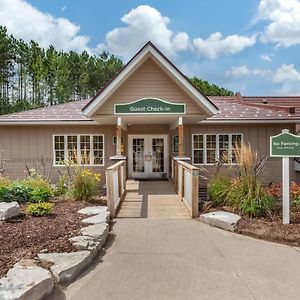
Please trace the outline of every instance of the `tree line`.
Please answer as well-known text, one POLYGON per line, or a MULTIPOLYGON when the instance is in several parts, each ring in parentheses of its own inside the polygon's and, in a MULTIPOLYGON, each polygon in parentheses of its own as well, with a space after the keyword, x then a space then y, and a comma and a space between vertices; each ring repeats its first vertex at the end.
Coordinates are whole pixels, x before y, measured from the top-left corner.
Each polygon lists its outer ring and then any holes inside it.
MULTIPOLYGON (((26 42, 19 40, 8 34, 5 27, 0 26, 0 114, 15 112, 89 98, 93 96, 102 87, 123 67, 123 62, 117 57, 106 52, 97 55, 92 55, 85 51, 79 53, 72 51, 67 52, 56 50, 54 46, 50 45, 47 49, 43 49, 34 41, 26 42)), ((209 83, 193 76, 192 81, 205 95, 232 95, 233 93, 228 90, 209 83)))

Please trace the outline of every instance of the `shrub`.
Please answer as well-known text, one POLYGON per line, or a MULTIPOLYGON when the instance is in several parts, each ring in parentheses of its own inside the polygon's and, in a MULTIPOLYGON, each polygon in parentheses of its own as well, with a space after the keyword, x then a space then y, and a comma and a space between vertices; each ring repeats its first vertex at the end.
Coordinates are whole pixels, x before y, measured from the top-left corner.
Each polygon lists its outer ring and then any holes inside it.
POLYGON ((48 180, 47 180, 41 176, 38 175, 34 177, 28 177, 25 179, 21 181, 23 185, 25 185, 32 188, 33 189, 43 187, 41 188, 45 188, 51 190, 51 186, 48 180))
POLYGON ((48 202, 53 195, 52 190, 46 187, 40 186, 42 187, 37 187, 32 190, 30 194, 29 202, 34 203, 48 202))
POLYGON ((68 187, 67 182, 68 176, 64 174, 59 177, 58 181, 55 186, 54 193, 57 196, 62 196, 66 194, 68 190, 68 187))
POLYGON ((209 182, 208 187, 209 198, 212 200, 215 205, 222 205, 226 204, 226 200, 227 194, 230 188, 230 184, 231 184, 230 180, 227 176, 219 174, 218 174, 209 182))
POLYGON ((15 201, 19 203, 26 203, 30 198, 32 190, 32 188, 25 185, 18 181, 16 181, 10 186, 4 189, 2 189, 2 197, 3 201, 7 202, 11 202, 15 201))
POLYGON ((249 186, 249 182, 239 179, 235 179, 232 183, 231 187, 227 196, 227 202, 231 205, 238 210, 251 216, 251 217, 266 216, 272 216, 274 212, 276 205, 276 199, 268 194, 265 190, 260 184, 256 182, 249 186))
POLYGON ((4 176, 0 176, 0 188, 5 187, 7 187, 11 185, 11 182, 9 178, 4 176))
POLYGON ((33 216, 38 217, 46 216, 52 213, 53 205, 52 203, 35 203, 28 205, 28 206, 26 210, 27 213, 33 216))
POLYGON ((278 183, 279 184, 272 184, 266 188, 266 192, 271 196, 279 200, 280 199, 282 198, 282 184, 278 183))
POLYGON ((72 193, 74 197, 76 200, 85 201, 90 201, 97 191, 97 187, 100 180, 100 175, 101 174, 92 172, 88 169, 79 167, 75 169, 75 172, 73 176, 72 189, 72 193))
POLYGON ((293 204, 298 208, 300 208, 300 185, 296 184, 298 183, 292 182, 290 186, 290 194, 292 201, 293 199, 293 204))

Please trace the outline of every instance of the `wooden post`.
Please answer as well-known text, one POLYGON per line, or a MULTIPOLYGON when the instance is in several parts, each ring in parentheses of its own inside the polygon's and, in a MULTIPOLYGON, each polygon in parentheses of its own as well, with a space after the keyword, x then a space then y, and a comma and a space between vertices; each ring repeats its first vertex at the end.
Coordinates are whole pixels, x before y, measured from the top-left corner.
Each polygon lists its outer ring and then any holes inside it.
POLYGON ((192 170, 192 216, 193 218, 197 218, 199 213, 199 170, 194 170, 196 169, 192 170))
POLYGON ((179 145, 178 155, 179 157, 183 157, 184 155, 184 139, 183 122, 182 117, 179 117, 178 128, 179 145))
POLYGON ((121 156, 122 154, 122 127, 120 123, 121 123, 121 121, 119 122, 120 117, 119 119, 118 117, 118 123, 116 127, 116 154, 117 156, 121 156))
POLYGON ((115 212, 114 209, 114 195, 112 177, 112 170, 106 170, 106 182, 107 200, 107 204, 108 210, 110 213, 110 218, 113 219, 114 217, 115 212))

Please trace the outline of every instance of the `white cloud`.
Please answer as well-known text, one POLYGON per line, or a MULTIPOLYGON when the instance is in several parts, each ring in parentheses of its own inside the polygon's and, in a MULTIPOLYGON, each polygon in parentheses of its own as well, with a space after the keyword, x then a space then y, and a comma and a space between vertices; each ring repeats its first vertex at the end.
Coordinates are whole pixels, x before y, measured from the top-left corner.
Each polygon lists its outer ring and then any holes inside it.
POLYGON ((272 42, 279 46, 287 47, 298 44, 300 43, 300 2, 297 0, 261 0, 259 5, 258 12, 258 16, 256 17, 256 21, 265 20, 269 21, 262 34, 261 38, 262 42, 272 42))
POLYGON ((77 25, 65 18, 56 18, 51 15, 40 11, 24 0, 0 0, 0 21, 1 25, 6 26, 9 33, 14 35, 16 38, 28 41, 33 40, 39 43, 41 47, 46 47, 51 44, 60 50, 64 50, 69 51, 69 50, 80 51, 86 50, 91 51, 88 47, 89 37, 79 34, 80 26, 77 25))
POLYGON ((61 12, 64 12, 66 10, 66 6, 65 5, 61 8, 61 12))
POLYGON ((133 9, 123 16, 120 20, 127 25, 124 27, 119 27, 107 33, 105 39, 105 44, 98 44, 98 49, 106 49, 111 52, 127 58, 131 56, 142 46, 148 41, 152 41, 156 45, 165 53, 169 55, 174 55, 179 51, 187 50, 189 46, 189 37, 187 33, 183 32, 175 33, 169 28, 170 20, 168 17, 164 16, 156 9, 147 5, 142 5, 133 9))
POLYGON ((278 68, 274 74, 273 79, 274 82, 279 82, 277 83, 288 81, 300 81, 300 72, 296 70, 294 64, 283 64, 278 68))
POLYGON ((269 55, 265 54, 263 55, 261 55, 260 58, 261 60, 269 62, 272 62, 272 59, 269 55))
POLYGON ((244 65, 240 66, 233 67, 228 71, 225 74, 226 77, 232 77, 237 78, 251 76, 259 76, 264 77, 271 76, 272 74, 272 72, 270 70, 257 68, 253 69, 249 69, 248 66, 244 65))
POLYGON ((235 35, 231 35, 224 38, 220 32, 217 32, 210 35, 206 40, 199 38, 193 39, 193 45, 195 49, 199 54, 203 56, 211 59, 215 59, 222 55, 230 55, 239 53, 245 49, 252 46, 256 43, 256 36, 254 35, 250 37, 235 35))

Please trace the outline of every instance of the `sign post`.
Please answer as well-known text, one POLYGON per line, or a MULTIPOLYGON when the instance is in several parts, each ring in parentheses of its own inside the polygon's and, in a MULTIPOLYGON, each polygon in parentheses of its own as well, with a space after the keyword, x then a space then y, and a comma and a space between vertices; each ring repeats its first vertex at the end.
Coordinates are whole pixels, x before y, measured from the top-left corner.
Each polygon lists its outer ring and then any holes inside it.
POLYGON ((282 157, 282 184, 283 218, 283 224, 290 224, 290 206, 289 177, 289 157, 300 157, 300 136, 297 136, 290 133, 288 129, 284 129, 281 133, 275 136, 270 136, 270 157, 282 157))

